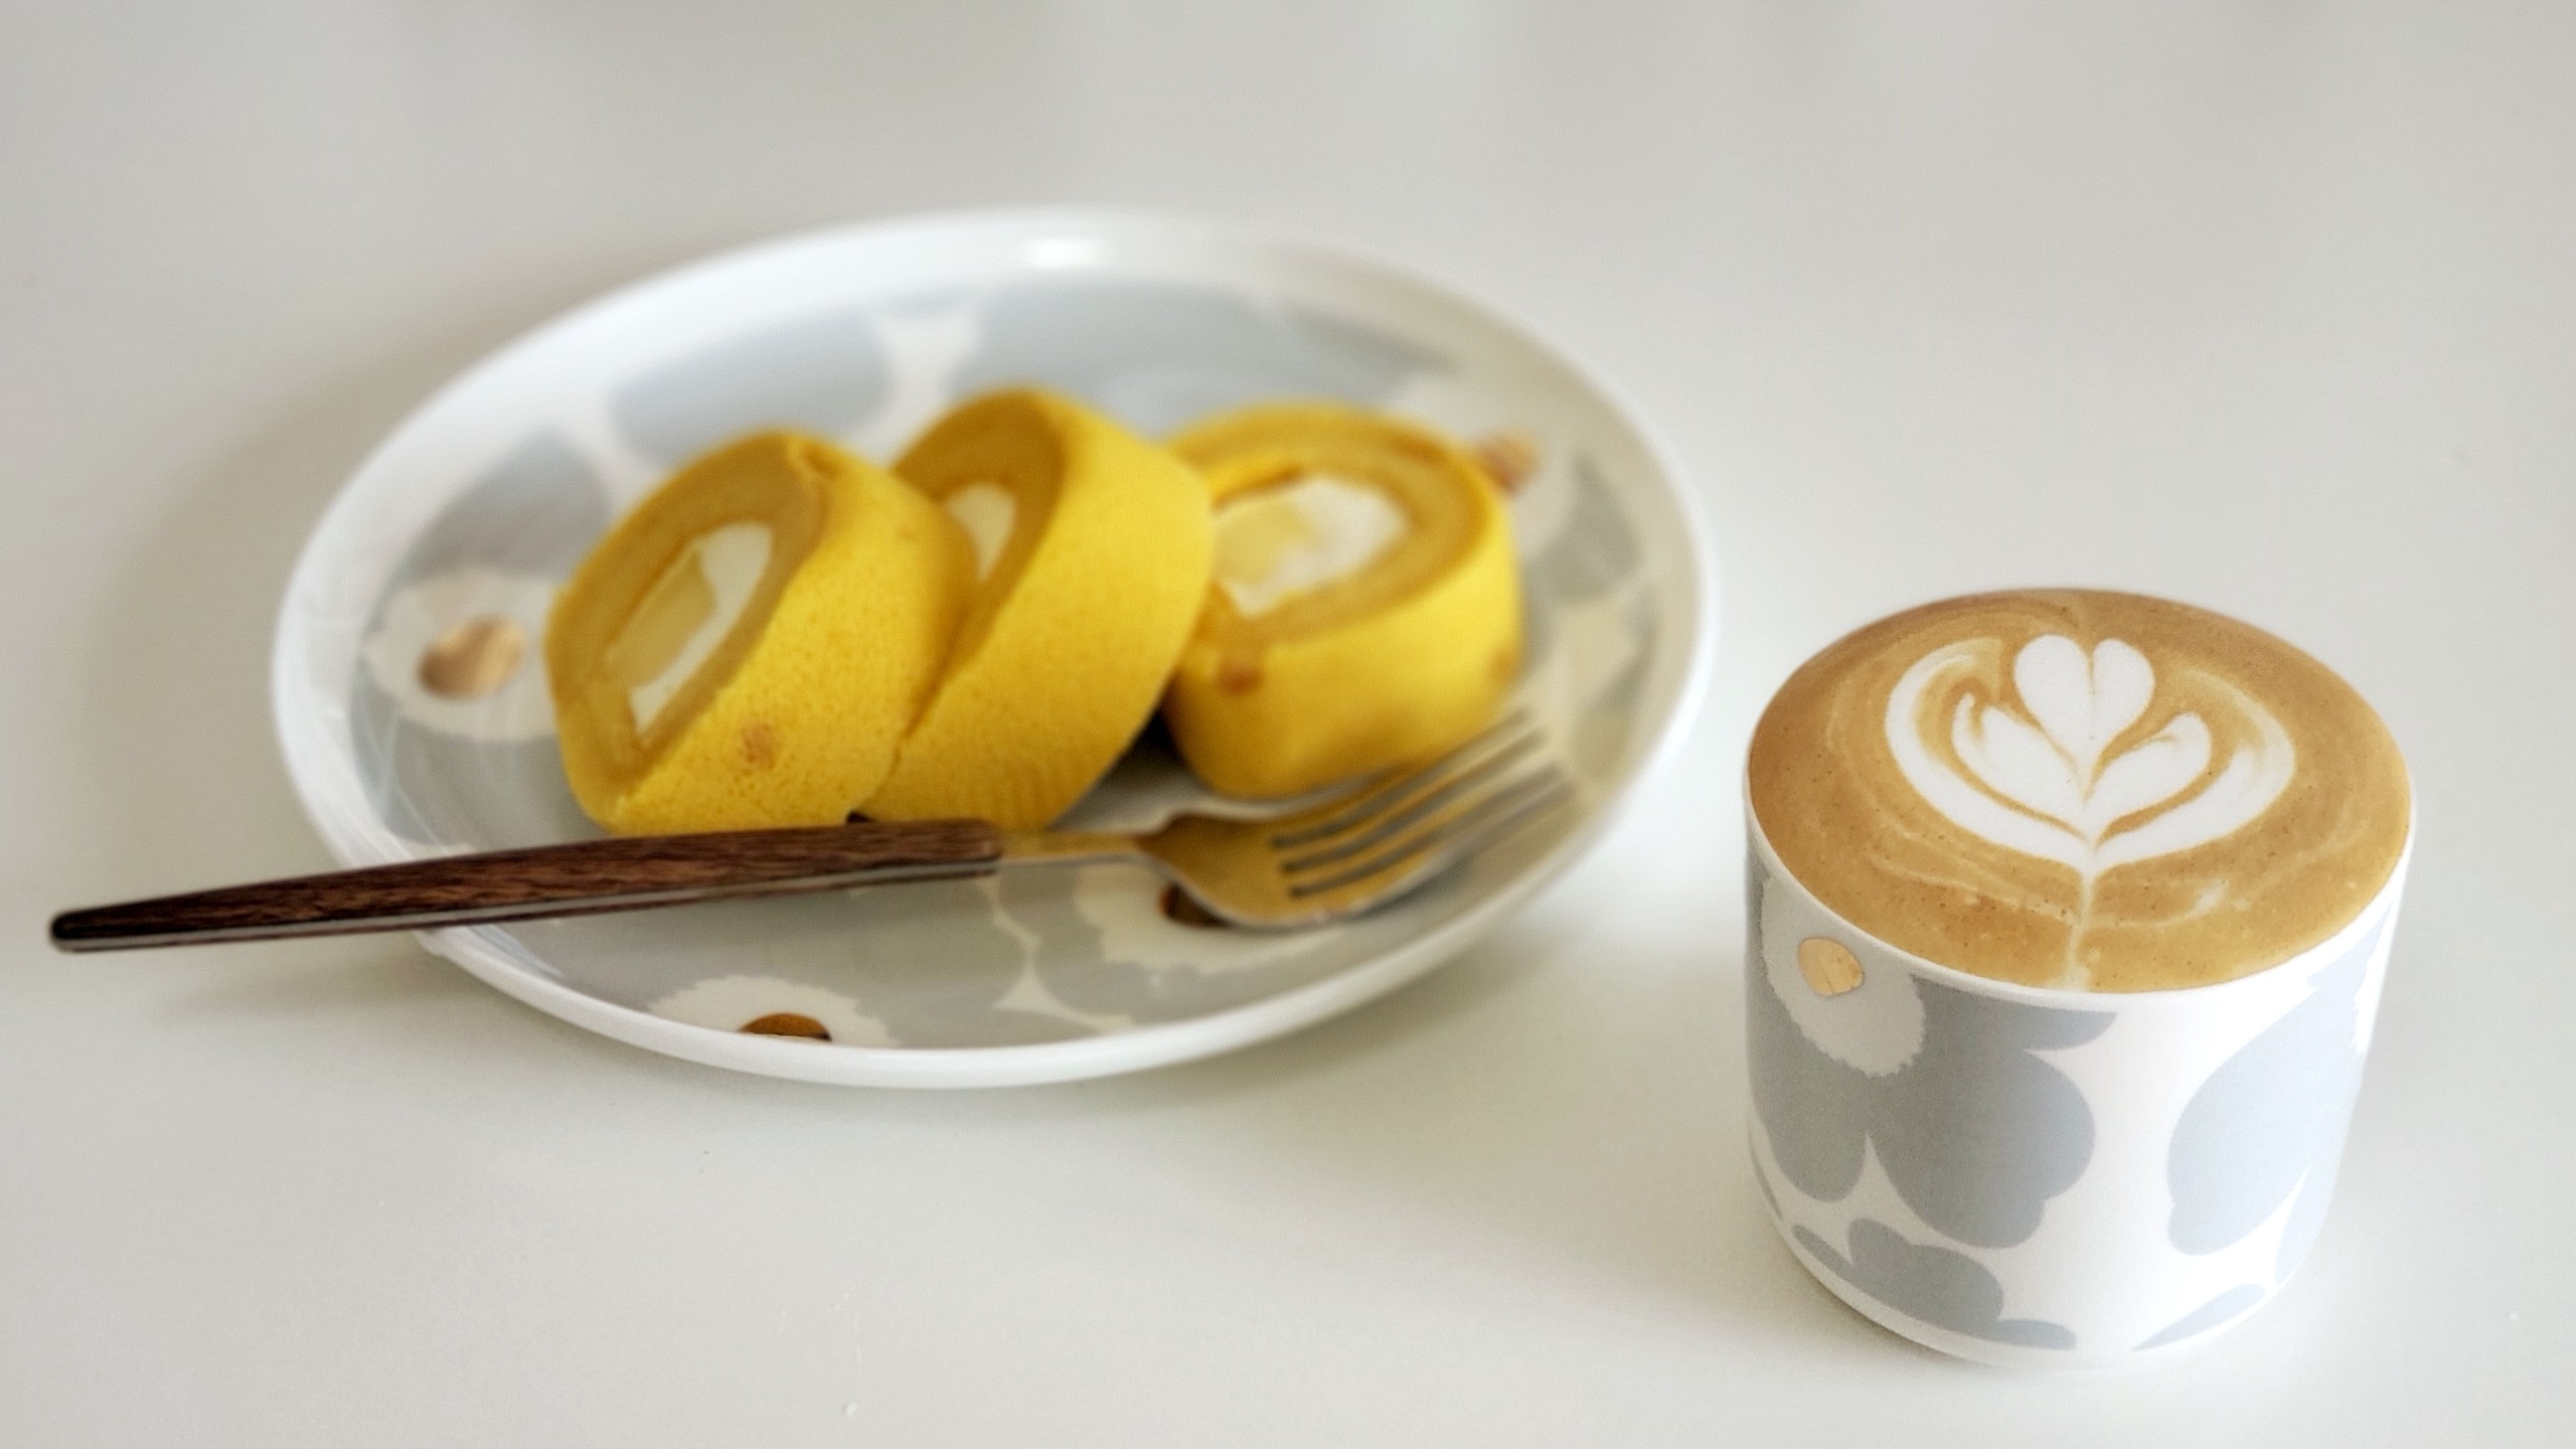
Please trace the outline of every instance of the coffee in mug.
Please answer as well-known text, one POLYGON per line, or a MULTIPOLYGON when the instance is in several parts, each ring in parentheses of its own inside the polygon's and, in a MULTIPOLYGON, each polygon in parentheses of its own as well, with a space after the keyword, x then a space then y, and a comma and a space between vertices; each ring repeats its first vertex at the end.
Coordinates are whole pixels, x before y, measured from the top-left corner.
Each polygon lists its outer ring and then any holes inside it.
POLYGON ((2179 603, 2094 590, 1992 593, 1931 604, 1857 630, 1794 672, 1757 724, 1748 760, 1748 1023, 1757 1177, 1789 1246, 1823 1283, 1870 1317, 1933 1347, 1994 1362, 2103 1364, 2187 1341, 2240 1317, 2279 1288, 2314 1239, 2331 1187, 2379 991, 2413 828, 2410 782, 2392 736, 2359 694, 2319 662, 2252 626, 2179 603))

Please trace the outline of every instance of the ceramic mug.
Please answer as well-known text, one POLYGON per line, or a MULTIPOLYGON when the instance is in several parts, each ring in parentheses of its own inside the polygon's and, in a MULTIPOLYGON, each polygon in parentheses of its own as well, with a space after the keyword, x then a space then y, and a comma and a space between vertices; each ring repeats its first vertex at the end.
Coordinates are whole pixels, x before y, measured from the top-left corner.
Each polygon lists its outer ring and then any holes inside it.
POLYGON ((2116 994, 2024 986, 1953 970, 1879 941, 1828 909, 1784 868, 1749 811, 1746 989, 1753 1164, 1773 1221, 1793 1253, 1833 1293, 1877 1323, 1936 1350, 2001 1365, 2111 1365, 2192 1342, 2242 1318, 2278 1291, 2313 1245, 2331 1193, 2387 964, 2407 857, 2360 913, 2328 940, 2271 968, 2214 985, 2116 994))

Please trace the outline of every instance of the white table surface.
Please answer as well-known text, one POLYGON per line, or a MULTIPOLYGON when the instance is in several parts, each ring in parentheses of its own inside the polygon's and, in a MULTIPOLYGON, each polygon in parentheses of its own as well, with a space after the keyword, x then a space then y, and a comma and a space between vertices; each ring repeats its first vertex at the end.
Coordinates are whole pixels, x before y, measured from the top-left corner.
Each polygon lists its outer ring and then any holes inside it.
POLYGON ((0 952, 0 1445, 2565 1444, 2576 1403, 2576 969, 2576 157, 2576 6, 2259 4, 1391 5, 717 5, 8 6, 0 25, 0 952), (292 552, 362 451, 447 375, 560 307, 710 249, 830 220, 1040 200, 1204 211, 1366 244, 1501 299, 1623 383, 1693 470, 1724 564, 1723 670, 1685 759, 1588 865, 1461 962, 1356 1016, 1223 1060, 1077 1087, 931 1096, 758 1081, 648 1056, 524 1010, 400 939, 60 959, 40 923, 62 905, 326 867, 271 748, 264 648, 292 552), (1808 1280, 1763 1224, 1743 1148, 1736 769, 1760 700, 1811 649, 1893 606, 1983 585, 2080 580, 2181 595, 2264 623, 2338 666, 2381 706, 2412 758, 2424 808, 2418 863, 2340 1195, 2309 1267, 2276 1304, 2202 1353, 2113 1377, 2016 1377, 1942 1361, 1871 1328, 1808 1280))

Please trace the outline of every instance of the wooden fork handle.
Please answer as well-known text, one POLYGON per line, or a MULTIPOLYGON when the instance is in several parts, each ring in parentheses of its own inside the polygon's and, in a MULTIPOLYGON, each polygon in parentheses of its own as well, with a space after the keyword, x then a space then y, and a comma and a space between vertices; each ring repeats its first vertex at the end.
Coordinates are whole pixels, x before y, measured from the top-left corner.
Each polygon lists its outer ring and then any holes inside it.
POLYGON ((621 838, 441 858, 239 886, 65 912, 51 923, 51 940, 61 950, 81 952, 207 942, 422 929, 646 908, 705 900, 810 892, 891 880, 980 875, 998 869, 1003 840, 997 828, 981 820, 938 820, 621 838))

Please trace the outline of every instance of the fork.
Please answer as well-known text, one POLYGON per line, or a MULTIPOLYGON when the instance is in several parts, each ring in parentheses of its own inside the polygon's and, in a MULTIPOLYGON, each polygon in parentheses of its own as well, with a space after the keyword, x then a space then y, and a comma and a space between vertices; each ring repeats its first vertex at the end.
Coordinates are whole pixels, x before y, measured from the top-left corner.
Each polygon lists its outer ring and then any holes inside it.
POLYGON ((50 939, 59 950, 82 952, 228 941, 444 928, 648 908, 701 901, 815 892, 898 881, 974 877, 1021 865, 1130 861, 1149 866, 1219 923, 1256 930, 1292 930, 1330 924, 1391 903, 1573 796, 1577 789, 1526 712, 1517 710, 1451 752, 1340 797, 1274 819, 1246 821, 1185 814, 1150 834, 1004 831, 981 819, 883 822, 610 839, 428 859, 76 910, 54 917, 50 939))

